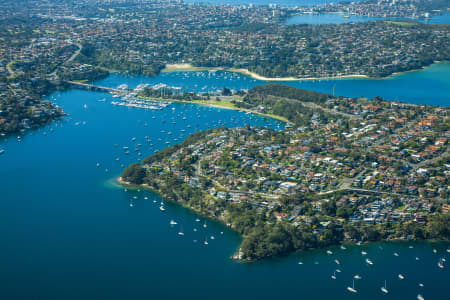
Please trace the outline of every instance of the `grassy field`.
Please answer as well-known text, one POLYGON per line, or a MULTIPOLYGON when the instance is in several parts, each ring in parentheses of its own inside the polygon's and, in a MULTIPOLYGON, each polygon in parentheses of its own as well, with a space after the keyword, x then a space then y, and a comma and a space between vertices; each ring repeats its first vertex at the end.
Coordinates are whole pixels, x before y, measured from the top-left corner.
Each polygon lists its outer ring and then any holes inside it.
MULTIPOLYGON (((147 98, 150 100, 165 101, 176 102, 187 103, 217 107, 237 110, 249 112, 263 116, 278 120, 284 122, 290 122, 285 118, 277 115, 271 114, 266 114, 247 109, 239 108, 231 101, 238 102, 242 102, 244 98, 240 97, 220 97, 220 102, 216 99, 206 100, 194 100, 190 101, 186 100, 171 99, 151 98, 147 98)), ((143 97, 139 98, 147 99, 143 97)))

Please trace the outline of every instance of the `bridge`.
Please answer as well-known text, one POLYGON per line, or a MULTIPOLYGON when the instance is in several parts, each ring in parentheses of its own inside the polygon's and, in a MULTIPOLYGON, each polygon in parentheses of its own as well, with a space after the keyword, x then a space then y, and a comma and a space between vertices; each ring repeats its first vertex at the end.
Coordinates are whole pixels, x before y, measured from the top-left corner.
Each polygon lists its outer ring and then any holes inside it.
POLYGON ((119 93, 124 91, 122 90, 116 89, 114 88, 106 87, 90 84, 78 82, 70 81, 64 81, 68 84, 76 88, 86 89, 89 90, 94 91, 98 91, 112 93, 119 93))

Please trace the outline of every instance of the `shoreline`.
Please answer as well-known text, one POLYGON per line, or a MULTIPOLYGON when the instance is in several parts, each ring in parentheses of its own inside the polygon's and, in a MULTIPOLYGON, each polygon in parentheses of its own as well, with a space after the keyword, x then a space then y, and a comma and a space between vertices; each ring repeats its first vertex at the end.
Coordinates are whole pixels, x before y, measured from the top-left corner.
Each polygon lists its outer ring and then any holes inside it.
POLYGON ((177 64, 167 64, 164 69, 161 70, 161 72, 180 72, 184 71, 186 72, 209 71, 225 71, 242 74, 251 78, 262 81, 271 82, 279 82, 302 81, 332 80, 347 79, 369 79, 380 80, 389 79, 409 72, 420 71, 425 69, 431 66, 436 64, 448 62, 449 61, 433 61, 433 63, 429 65, 423 66, 417 69, 407 70, 408 71, 395 72, 387 76, 381 77, 371 77, 367 75, 357 74, 353 74, 337 76, 314 77, 300 78, 295 77, 291 76, 285 77, 268 77, 260 75, 247 69, 241 68, 212 67, 196 67, 191 64, 187 63, 177 64))
POLYGON ((291 76, 285 77, 268 77, 260 75, 247 69, 241 68, 214 67, 196 67, 191 64, 185 63, 180 64, 167 64, 164 69, 161 70, 161 72, 178 72, 185 71, 189 72, 202 71, 225 71, 242 74, 261 81, 311 81, 320 80, 337 79, 356 78, 360 78, 369 79, 370 77, 366 75, 355 74, 349 75, 322 77, 315 77, 299 78, 291 76))
POLYGON ((241 263, 250 263, 262 260, 280 257, 285 257, 293 255, 297 253, 316 250, 327 249, 331 247, 336 247, 340 245, 347 245, 356 246, 380 243, 411 242, 425 242, 429 243, 448 242, 447 240, 431 239, 419 239, 397 238, 389 238, 376 241, 364 241, 344 240, 339 243, 329 245, 322 247, 295 250, 286 255, 269 256, 259 259, 253 259, 241 258, 241 247, 244 237, 231 227, 227 226, 222 220, 203 213, 190 206, 180 203, 176 201, 170 200, 158 191, 146 184, 137 185, 123 180, 121 176, 112 179, 122 187, 128 188, 145 189, 158 195, 165 201, 170 202, 183 207, 200 216, 219 223, 238 234, 241 240, 240 244, 234 253, 229 258, 234 261, 241 263))
POLYGON ((231 227, 228 226, 221 220, 212 216, 207 215, 201 212, 190 206, 185 205, 176 201, 170 200, 158 191, 154 189, 146 184, 137 185, 123 180, 121 176, 116 177, 118 178, 112 179, 122 187, 135 188, 141 188, 145 189, 151 192, 156 194, 160 197, 165 201, 173 203, 179 205, 200 216, 216 222, 218 222, 230 230, 234 231, 240 237, 241 241, 238 247, 230 257, 231 260, 235 260, 239 262, 253 262, 249 260, 237 259, 236 258, 240 251, 240 247, 244 238, 236 231, 231 227))

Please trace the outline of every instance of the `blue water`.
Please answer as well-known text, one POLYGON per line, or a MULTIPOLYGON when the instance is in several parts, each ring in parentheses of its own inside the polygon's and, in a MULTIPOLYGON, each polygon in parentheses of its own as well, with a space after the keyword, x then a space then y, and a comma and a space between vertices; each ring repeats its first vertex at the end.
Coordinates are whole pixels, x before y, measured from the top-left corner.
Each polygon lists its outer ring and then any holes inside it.
MULTIPOLYGON (((234 111, 187 104, 174 104, 161 111, 150 111, 113 106, 109 102, 114 99, 108 94, 76 90, 54 93, 50 98, 65 109, 71 116, 25 135, 20 144, 14 136, 0 141, 0 148, 7 150, 0 158, 0 239, 0 299, 278 299, 283 298, 314 299, 414 299, 419 291, 427 299, 441 299, 450 293, 448 262, 443 270, 437 267, 437 260, 447 254, 448 243, 384 243, 359 246, 348 246, 347 250, 332 248, 334 254, 329 256, 322 250, 298 253, 284 258, 276 258, 250 264, 232 262, 229 257, 239 245, 240 238, 224 226, 208 220, 206 230, 200 225, 206 220, 194 221, 198 216, 177 205, 166 203, 166 213, 158 209, 161 198, 147 191, 125 190, 114 184, 113 178, 127 165, 140 159, 134 150, 135 144, 144 144, 140 148, 144 157, 167 146, 165 142, 175 143, 174 138, 182 139, 190 132, 223 125, 234 126, 249 124, 277 127, 277 121, 234 111), (361 275, 363 279, 356 282, 357 295, 350 294, 346 289, 355 274, 361 275), (185 234, 182 238, 176 234, 181 227, 168 225, 171 218, 182 225, 185 234), (375 265, 369 268, 360 253, 363 248, 375 265), (388 283, 389 295, 381 295, 380 289, 386 279, 388 283), (334 281, 329 277, 337 267, 342 270, 334 281), (124 154, 122 146, 130 147, 130 156, 124 154), (406 276, 404 281, 397 279, 398 272, 406 276), (207 236, 209 241, 208 247, 202 244, 207 236), (154 145, 144 142, 147 135, 154 145), (333 262, 336 258, 342 263, 339 267, 333 262), (171 137, 160 130, 172 131, 171 137), (398 252, 400 256, 394 257, 392 252, 398 252)), ((181 73, 165 73, 156 78, 136 78, 114 75, 100 82, 114 87, 124 82, 134 86, 141 82, 166 82, 192 89, 225 84, 232 88, 250 87, 258 83, 246 77, 231 82, 229 73, 219 73, 217 78, 206 79, 197 73, 189 73, 189 80, 180 80, 181 73)), ((384 84, 377 87, 380 92, 392 87, 384 84)), ((435 98, 434 93, 423 101, 433 102, 435 98)), ((418 79, 412 85, 425 82, 418 79)))
MULTIPOLYGON (((445 106, 450 105, 450 62, 435 64, 422 70, 403 73, 384 79, 344 79, 305 81, 286 81, 281 83, 304 89, 308 89, 331 94, 335 89, 335 95, 354 97, 364 96, 372 98, 378 95, 387 99, 419 104, 429 104, 445 106)), ((126 81, 130 87, 134 87, 141 83, 147 83, 151 84, 164 83, 169 85, 182 87, 187 90, 204 91, 213 91, 220 90, 225 86, 236 89, 249 89, 254 86, 266 83, 240 74, 221 71, 212 72, 205 71, 201 72, 178 72, 162 73, 158 76, 153 78, 145 77, 128 77, 124 80, 122 75, 114 74, 99 82, 97 84, 116 88, 119 83, 126 81)))
POLYGON ((327 3, 336 3, 341 2, 346 0, 331 0, 333 1, 327 0, 184 0, 185 3, 199 3, 219 5, 221 4, 228 5, 250 5, 248 4, 257 5, 263 5, 276 4, 280 6, 288 7, 299 6, 306 6, 323 5, 327 3))
MULTIPOLYGON (((371 17, 350 15, 346 19, 343 14, 329 14, 307 14, 297 15, 290 18, 284 23, 288 25, 299 24, 311 24, 315 25, 320 24, 337 24, 355 22, 363 22, 379 20, 410 20, 403 18, 391 18, 371 17)), ((430 19, 409 19, 411 20, 428 24, 450 24, 450 12, 445 14, 436 16, 430 19)))

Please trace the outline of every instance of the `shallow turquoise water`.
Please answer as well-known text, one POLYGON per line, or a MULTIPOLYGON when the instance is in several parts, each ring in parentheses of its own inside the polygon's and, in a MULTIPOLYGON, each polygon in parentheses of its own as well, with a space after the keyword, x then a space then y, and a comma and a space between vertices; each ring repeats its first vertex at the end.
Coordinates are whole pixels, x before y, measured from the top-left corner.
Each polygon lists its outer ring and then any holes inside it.
MULTIPOLYGON (((428 299, 440 299, 450 292, 448 263, 444 269, 437 268, 438 259, 447 255, 448 243, 384 243, 359 246, 348 246, 347 250, 332 248, 334 254, 330 257, 322 249, 250 264, 235 263, 228 258, 239 245, 240 238, 225 227, 208 220, 206 230, 201 225, 205 221, 195 222, 197 216, 182 207, 168 203, 164 213, 158 209, 161 199, 148 191, 126 190, 114 185, 112 179, 122 171, 121 164, 126 165, 139 159, 133 148, 139 143, 144 158, 152 151, 166 147, 166 140, 174 144, 173 138, 181 139, 191 132, 217 126, 267 125, 277 127, 276 121, 229 110, 184 104, 174 104, 161 111, 149 111, 110 106, 111 97, 107 94, 76 90, 52 94, 54 101, 63 107, 70 117, 24 136, 20 144, 15 137, 0 141, 0 147, 7 151, 0 158, 0 185, 1 189, 0 210, 0 299, 271 299, 287 298, 306 299, 385 299, 414 299, 419 291, 428 299), (350 294, 346 289, 356 273, 363 278, 355 283, 359 294, 350 294), (363 248, 375 264, 369 268, 360 253, 363 248), (185 234, 182 238, 176 234, 182 227, 168 225, 171 218, 182 225, 185 234), (382 296, 380 288, 386 278, 390 294, 382 296), (329 277, 338 266, 342 270, 334 281, 329 277), (130 147, 130 156, 123 154, 122 146, 130 147), (145 135, 152 139, 152 150, 145 140, 145 135), (202 245, 205 237, 210 241, 208 246, 202 245), (405 275, 405 280, 398 280, 398 273, 405 275), (337 266, 333 259, 339 259, 341 265, 337 266), (170 136, 160 130, 173 132, 170 136), (400 257, 392 256, 397 251, 400 257)), ((100 83, 111 86, 127 83, 131 86, 144 82, 166 82, 193 89, 225 84, 230 87, 252 86, 258 83, 246 77, 230 79, 230 73, 220 73, 215 77, 205 79, 198 73, 189 73, 187 79, 180 79, 180 73, 165 73, 156 78, 132 78, 114 74, 100 83)), ((335 90, 345 92, 344 86, 337 84, 335 90)), ((429 97, 427 101, 433 102, 440 97, 429 97)), ((427 81, 418 79, 415 84, 427 81)))

